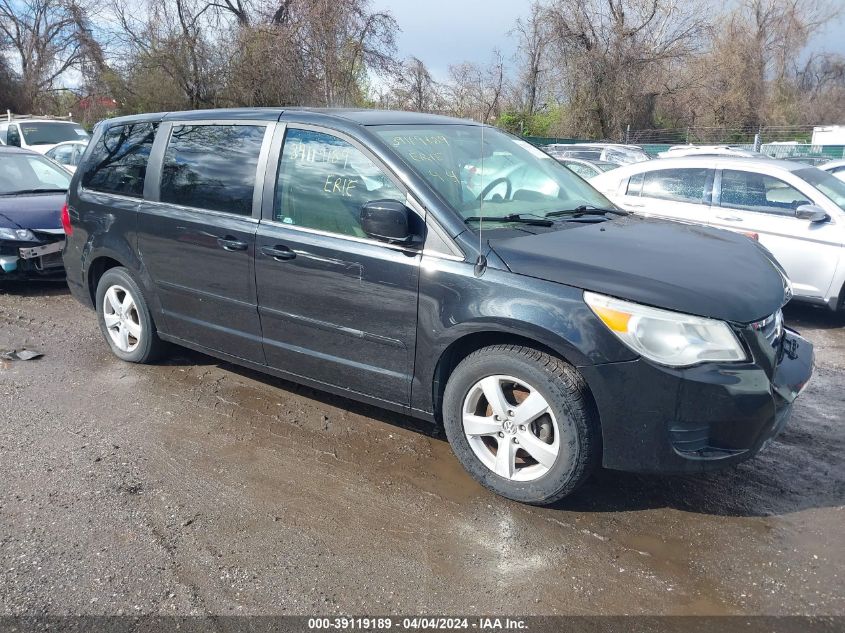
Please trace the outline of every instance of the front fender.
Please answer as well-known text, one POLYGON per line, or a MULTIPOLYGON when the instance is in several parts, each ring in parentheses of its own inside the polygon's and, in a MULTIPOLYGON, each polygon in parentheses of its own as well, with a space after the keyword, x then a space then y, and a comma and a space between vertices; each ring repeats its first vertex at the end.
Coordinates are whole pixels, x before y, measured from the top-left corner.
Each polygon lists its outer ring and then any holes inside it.
POLYGON ((470 263, 444 260, 430 261, 426 260, 421 267, 417 340, 417 353, 412 391, 412 408, 431 413, 434 409, 433 387, 440 359, 453 346, 469 336, 488 334, 493 338, 519 337, 548 348, 574 366, 585 366, 635 359, 636 355, 618 341, 593 313, 583 300, 583 291, 573 287, 515 274, 508 271, 489 268, 477 278, 470 263))

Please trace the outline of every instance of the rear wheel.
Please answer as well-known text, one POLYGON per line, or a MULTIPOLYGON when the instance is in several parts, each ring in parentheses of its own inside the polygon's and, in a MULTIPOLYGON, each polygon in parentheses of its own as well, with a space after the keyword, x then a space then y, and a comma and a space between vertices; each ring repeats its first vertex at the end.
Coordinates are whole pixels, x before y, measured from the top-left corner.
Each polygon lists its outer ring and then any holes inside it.
POLYGON ((589 404, 585 383, 576 370, 559 359, 534 349, 513 345, 500 345, 484 348, 470 355, 459 364, 450 377, 444 393, 443 416, 446 433, 454 452, 468 472, 484 486, 501 495, 514 500, 539 505, 549 504, 570 494, 584 482, 598 463, 600 435, 597 422, 589 404))
POLYGON ((98 282, 96 297, 96 310, 101 331, 112 352, 119 358, 128 362, 147 363, 156 360, 162 353, 164 344, 159 338, 151 315, 139 287, 124 267, 115 267, 106 271, 98 282))

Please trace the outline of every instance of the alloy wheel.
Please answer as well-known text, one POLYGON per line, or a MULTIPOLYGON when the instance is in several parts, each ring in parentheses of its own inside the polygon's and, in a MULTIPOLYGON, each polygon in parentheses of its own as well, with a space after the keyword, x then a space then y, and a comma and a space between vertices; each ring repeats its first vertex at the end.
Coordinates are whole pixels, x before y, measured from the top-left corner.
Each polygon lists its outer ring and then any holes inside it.
POLYGON ((470 388, 464 400, 462 415, 464 433, 474 454, 488 468, 501 477, 515 481, 532 481, 544 476, 555 464, 560 454, 561 442, 560 426, 546 399, 535 389, 523 380, 503 375, 493 375, 481 379, 470 388))
POLYGON ((103 316, 107 331, 114 345, 122 352, 131 353, 138 347, 142 336, 142 328, 135 300, 127 289, 119 285, 111 285, 105 293, 103 303, 103 316))

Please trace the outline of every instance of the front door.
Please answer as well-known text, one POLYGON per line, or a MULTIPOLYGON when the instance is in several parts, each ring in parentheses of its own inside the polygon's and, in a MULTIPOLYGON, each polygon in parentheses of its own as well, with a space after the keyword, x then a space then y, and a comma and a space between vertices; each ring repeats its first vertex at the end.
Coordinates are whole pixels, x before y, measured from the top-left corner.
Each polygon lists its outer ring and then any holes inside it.
POLYGON ((272 136, 267 123, 244 123, 223 124, 188 122, 162 124, 154 153, 165 143, 157 186, 139 208, 138 246, 143 261, 155 284, 166 322, 166 333, 184 340, 253 362, 264 362, 254 280, 255 235, 260 211, 260 189, 256 195, 261 148, 272 136))
POLYGON ((826 222, 812 223, 795 217, 795 211, 801 204, 812 204, 811 198, 783 180, 769 175, 743 170, 723 169, 721 173, 719 193, 713 215, 713 225, 731 230, 756 233, 760 242, 773 254, 785 270, 793 285, 795 295, 808 298, 824 299, 835 273, 841 251, 841 239, 836 226, 826 222))
POLYGON ((266 208, 256 241, 256 276, 260 317, 268 366, 390 402, 408 405, 415 349, 420 252, 370 239, 360 227, 360 208, 366 201, 386 199, 405 201, 405 194, 362 148, 341 134, 310 128, 287 127, 279 165, 272 210, 266 208))

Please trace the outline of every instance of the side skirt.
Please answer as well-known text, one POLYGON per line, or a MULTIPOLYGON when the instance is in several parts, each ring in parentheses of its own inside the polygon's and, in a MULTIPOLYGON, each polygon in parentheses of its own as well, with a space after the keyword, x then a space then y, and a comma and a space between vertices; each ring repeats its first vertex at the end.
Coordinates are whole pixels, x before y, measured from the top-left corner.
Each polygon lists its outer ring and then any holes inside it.
POLYGON ((211 349, 167 334, 162 332, 158 332, 159 337, 163 340, 219 359, 228 362, 312 388, 384 409, 392 411, 434 423, 435 419, 432 413, 419 410, 397 403, 383 400, 296 374, 280 370, 211 349))

